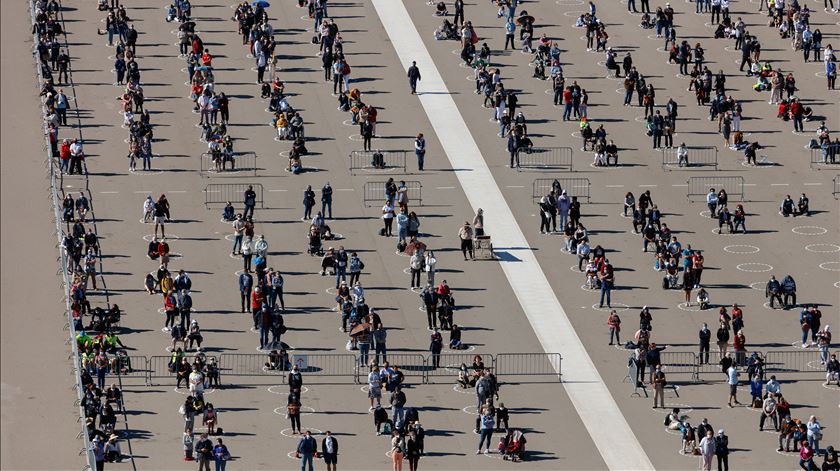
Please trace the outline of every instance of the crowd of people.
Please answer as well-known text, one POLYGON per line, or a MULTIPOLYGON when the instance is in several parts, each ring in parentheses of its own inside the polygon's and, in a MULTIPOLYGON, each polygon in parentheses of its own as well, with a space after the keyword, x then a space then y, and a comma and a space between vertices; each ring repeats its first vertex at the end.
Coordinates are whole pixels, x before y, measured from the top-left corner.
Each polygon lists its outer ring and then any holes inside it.
MULTIPOLYGON (((821 448, 822 426, 813 414, 807 421, 795 418, 775 376, 765 383, 763 358, 748 354, 742 307, 714 304, 703 282, 704 252, 677 238, 649 191, 624 196, 624 216, 632 220, 633 233, 641 236, 644 253, 653 248, 653 269, 663 273, 662 289, 682 289, 685 309, 719 306, 718 359, 730 392, 728 406, 736 406, 741 371, 746 373, 752 398, 748 407, 760 409, 759 431, 769 419, 779 433, 779 451, 799 452, 801 468, 813 469, 815 455, 825 455, 823 469, 837 469, 837 455, 832 447, 821 448)), ((420 404, 408 402, 405 373, 388 361, 388 328, 366 297, 360 278, 365 266, 358 253, 339 244, 323 249, 324 242, 342 239, 326 222, 333 220, 333 190, 328 181, 321 189, 321 210, 312 215, 317 196, 310 186, 303 192, 307 252, 316 257, 320 274, 327 275, 341 323, 341 339, 368 372, 367 392, 376 435, 389 435, 389 454, 397 471, 407 459, 411 471, 417 470, 425 449, 426 432, 419 419, 420 404)), ((62 216, 66 230, 62 245, 72 282, 70 290, 75 341, 79 351, 85 421, 97 463, 122 459, 115 423, 124 403, 116 383, 106 387, 106 377, 134 371, 118 332, 122 314, 119 306, 93 307, 86 294, 89 282, 97 290, 99 239, 87 219, 93 208, 86 194, 64 194, 62 216)), ((155 227, 146 255, 158 268, 144 277, 144 291, 162 298, 163 329, 170 337, 168 370, 188 392, 179 412, 185 423, 182 441, 185 460, 223 470, 231 455, 220 436, 219 410, 205 399, 205 391, 221 386, 218 360, 202 351, 205 338, 193 313, 192 282, 187 271, 170 269, 173 255, 164 227, 172 219, 166 195, 146 197, 142 219, 155 227), (207 428, 196 440, 195 417, 207 428)), ((283 274, 269 265, 269 242, 255 230, 256 194, 251 186, 243 194, 240 214, 230 201, 221 216, 233 228, 231 256, 243 258, 237 280, 241 312, 248 312, 268 369, 288 373, 286 412, 292 435, 302 435, 295 451, 303 469, 319 457, 334 470, 338 459, 338 439, 328 430, 319 447, 310 430, 301 427, 305 375, 281 339, 286 330, 283 274)), ((621 320, 612 306, 611 293, 616 286, 615 269, 606 255, 611 249, 591 244, 578 199, 556 179, 549 192, 539 199, 540 233, 563 232, 565 252, 576 257, 587 289, 600 292, 598 309, 608 309, 610 342, 631 349, 637 385, 651 384, 655 390, 654 408, 664 407, 665 370, 660 352, 667 348, 652 341, 653 319, 648 307, 642 309, 637 333, 623 345, 620 340, 621 320)), ((454 317, 458 307, 446 279, 436 283, 438 259, 421 239, 421 216, 412 210, 407 183, 390 180, 385 186, 381 237, 396 237, 397 255, 407 255, 411 289, 418 293, 428 321, 431 368, 438 369, 444 346, 455 352, 469 348, 454 317), (440 330, 450 331, 447 343, 440 330)), ((563 121, 577 120, 584 151, 594 151, 593 166, 618 166, 620 149, 601 124, 591 128, 587 92, 577 81, 566 84, 559 45, 544 34, 534 43, 535 17, 517 9, 517 0, 495 1, 505 32, 505 46, 530 54, 535 78, 551 81, 555 105, 563 107, 563 121), (513 45, 518 28, 520 46, 513 45)), ((216 172, 236 169, 233 139, 228 133, 231 105, 225 93, 216 91, 214 57, 198 33, 189 0, 178 0, 167 8, 166 22, 177 22, 179 53, 186 63, 192 112, 199 115, 200 136, 216 172)), ((445 2, 429 2, 443 22, 434 38, 461 42, 460 59, 474 70, 475 86, 507 146, 511 168, 520 167, 520 154, 535 147, 517 94, 506 88, 501 68, 491 65, 492 50, 465 18, 464 1, 455 0, 453 23, 445 2)), ((678 42, 671 4, 651 14, 647 0, 642 0, 642 28, 652 28, 696 96, 698 106, 709 106, 709 121, 716 121, 726 147, 744 152, 747 163, 756 164, 757 142, 744 141, 742 102, 732 98, 724 72, 711 73, 701 43, 678 42)), ((307 170, 301 158, 307 155, 303 115, 290 102, 285 83, 277 74, 277 44, 264 2, 242 2, 233 14, 243 44, 254 61, 261 98, 267 102, 278 141, 291 141, 287 171, 296 175, 307 170)), ((68 74, 70 58, 57 36, 62 33, 57 0, 39 0, 35 26, 47 132, 59 172, 87 175, 82 140, 58 137, 66 129, 70 98, 55 85, 73 86, 68 74)), ((125 8, 100 1, 109 46, 114 46, 115 85, 124 87, 119 100, 129 144, 129 172, 142 160, 142 171, 152 171, 154 133, 135 50, 139 34, 125 8)), ((587 50, 605 54, 604 67, 623 82, 625 106, 632 106, 634 91, 654 149, 676 147, 681 166, 689 164, 686 143, 674 147, 679 104, 671 97, 661 112, 655 100, 656 90, 637 69, 629 52, 620 60, 592 1, 574 25, 586 30, 587 50)), ((337 22, 328 16, 327 0, 298 0, 313 20, 313 41, 339 107, 358 128, 364 150, 371 151, 379 111, 352 83, 351 69, 337 22)), ((740 18, 731 19, 727 0, 709 1, 716 39, 734 39, 758 91, 771 91, 770 104, 779 104, 778 118, 793 120, 794 131, 801 132, 811 113, 797 95, 796 78, 760 61, 761 45, 740 18)), ((494 450, 512 461, 527 459, 523 430, 509 427, 510 412, 500 400, 500 382, 478 354, 469 367, 465 362, 451 376, 460 389, 475 388, 477 417, 474 432, 480 436, 476 454, 491 453, 493 433, 503 434, 494 450)), ((815 305, 797 303, 794 277, 786 274, 781 283, 773 277, 765 284, 769 307, 801 308, 802 348, 817 347, 827 383, 840 383, 840 364, 831 352, 831 327, 820 324, 821 312, 815 305)), ((822 47, 822 32, 810 29, 808 7, 776 0, 769 9, 774 28, 808 59, 822 52, 829 89, 834 89, 835 59, 830 43, 822 47)), ((703 469, 710 469, 715 455, 720 469, 728 469, 729 438, 721 428, 717 434, 705 418, 696 428, 675 408, 663 424, 681 435, 683 453, 701 456, 703 469)), ((705 202, 720 234, 747 233, 745 207, 738 203, 730 213, 727 191, 711 188, 705 202)), ((473 240, 484 235, 484 214, 481 209, 456 232, 465 261, 475 258, 473 240)), ((788 195, 779 206, 781 216, 809 216, 809 201, 804 192, 797 203, 788 195)), ((834 162, 835 148, 824 122, 816 136, 825 162, 834 162)), ((699 333, 700 358, 708 362, 712 333, 705 323, 699 333)), ((421 133, 414 142, 419 172, 424 168, 426 143, 421 133)), ((414 63, 407 74, 411 94, 416 94, 422 73, 414 63)), ((697 13, 704 12, 704 1, 697 1, 697 13)))

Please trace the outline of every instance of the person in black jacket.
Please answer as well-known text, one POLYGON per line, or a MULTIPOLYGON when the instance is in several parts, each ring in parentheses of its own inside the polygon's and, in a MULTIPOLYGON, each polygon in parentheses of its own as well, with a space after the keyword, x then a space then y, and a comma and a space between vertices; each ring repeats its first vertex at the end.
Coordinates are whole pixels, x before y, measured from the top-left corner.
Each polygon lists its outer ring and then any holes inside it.
POLYGON ((325 437, 322 441, 322 453, 326 466, 327 471, 335 471, 336 469, 339 446, 337 439, 332 435, 329 430, 325 432, 325 437))
POLYGON ((715 442, 716 448, 715 453, 717 457, 718 465, 718 471, 728 471, 728 456, 729 452, 728 443, 728 436, 725 434, 724 429, 720 429, 715 437, 715 442))
POLYGON ((708 364, 709 356, 711 333, 706 323, 703 323, 703 326, 699 332, 699 359, 700 363, 708 364))

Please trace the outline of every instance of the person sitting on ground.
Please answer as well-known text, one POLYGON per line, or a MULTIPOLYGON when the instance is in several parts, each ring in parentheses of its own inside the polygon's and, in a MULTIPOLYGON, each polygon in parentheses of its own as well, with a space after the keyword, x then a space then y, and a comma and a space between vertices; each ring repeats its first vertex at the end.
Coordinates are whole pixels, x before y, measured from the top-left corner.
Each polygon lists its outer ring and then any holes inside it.
POLYGON ((436 5, 435 15, 440 16, 448 16, 448 12, 445 1, 439 1, 436 5))
POLYGON ((229 201, 228 201, 223 211, 223 214, 222 219, 227 222, 232 222, 235 218, 235 210, 231 202, 229 201))
POLYGON ((794 216, 796 215, 795 210, 794 202, 790 195, 786 195, 782 202, 780 204, 780 210, 781 214, 785 217, 794 216))
POLYGON ((707 310, 710 304, 710 298, 708 292, 702 287, 697 294, 696 300, 701 310, 707 310))
POLYGON ((805 193, 802 194, 797 204, 797 211, 796 215, 803 215, 808 216, 810 215, 809 206, 809 200, 805 193))
POLYGON ((462 330, 457 324, 453 324, 451 329, 450 334, 449 348, 453 350, 458 350, 467 348, 462 343, 462 330))

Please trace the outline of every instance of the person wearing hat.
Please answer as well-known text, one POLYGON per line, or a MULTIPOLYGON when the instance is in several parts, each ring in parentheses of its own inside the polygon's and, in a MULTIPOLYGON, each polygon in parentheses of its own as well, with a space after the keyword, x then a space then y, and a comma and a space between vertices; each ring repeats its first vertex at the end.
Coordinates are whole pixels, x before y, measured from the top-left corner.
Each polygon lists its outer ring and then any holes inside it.
POLYGON ((119 436, 115 434, 111 434, 108 440, 105 445, 104 449, 105 457, 105 461, 110 462, 121 462, 121 450, 118 442, 119 436))
POLYGON ((463 254, 465 260, 467 260, 467 253, 469 252, 470 259, 474 259, 473 236, 473 230, 471 226, 469 221, 465 221, 463 226, 459 230, 458 235, 461 242, 461 250, 463 254))
POLYGON ((104 471, 105 456, 104 445, 99 435, 93 437, 89 450, 93 452, 96 464, 96 471, 104 471))

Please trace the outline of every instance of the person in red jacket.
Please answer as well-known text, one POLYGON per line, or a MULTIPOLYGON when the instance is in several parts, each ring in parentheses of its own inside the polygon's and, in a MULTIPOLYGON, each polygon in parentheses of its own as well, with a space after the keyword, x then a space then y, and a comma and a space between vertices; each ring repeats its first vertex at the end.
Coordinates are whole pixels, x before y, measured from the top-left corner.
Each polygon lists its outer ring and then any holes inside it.
POLYGON ((733 340, 733 348, 736 354, 736 364, 740 365, 744 365, 746 355, 745 342, 745 336, 742 328, 734 337, 733 340))
POLYGON ((252 313, 254 330, 257 331, 259 327, 260 314, 262 306, 265 300, 265 296, 260 287, 255 287, 252 293, 251 298, 251 311, 252 313))
POLYGON ((790 107, 790 115, 793 122, 794 128, 794 132, 803 132, 803 123, 804 109, 798 98, 794 98, 791 102, 790 107))
POLYGON ((60 161, 60 172, 64 173, 69 170, 69 166, 71 154, 70 149, 70 142, 67 138, 62 142, 59 153, 60 161))

